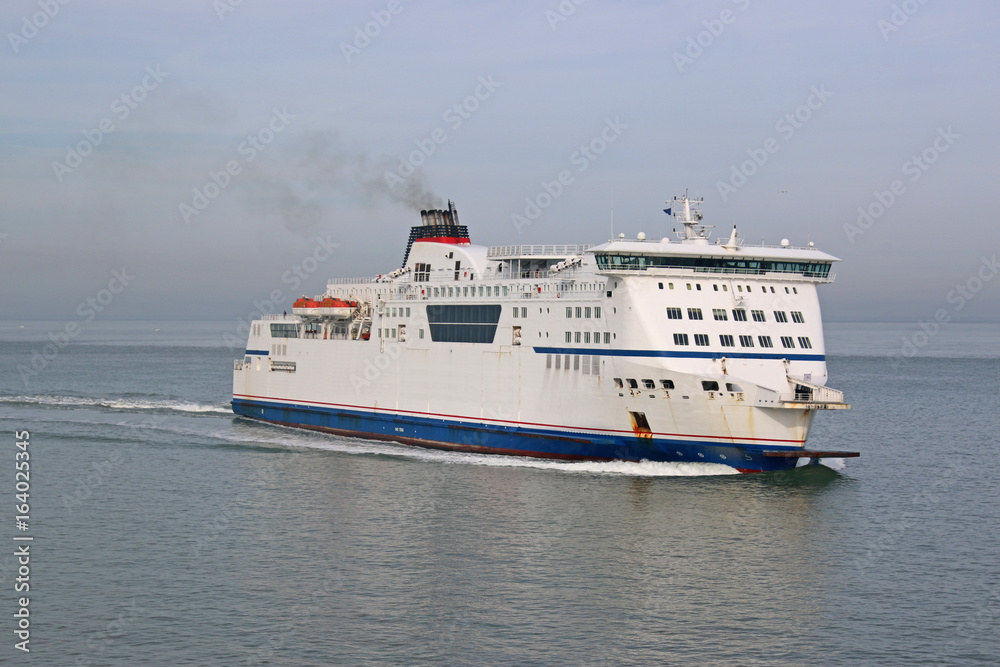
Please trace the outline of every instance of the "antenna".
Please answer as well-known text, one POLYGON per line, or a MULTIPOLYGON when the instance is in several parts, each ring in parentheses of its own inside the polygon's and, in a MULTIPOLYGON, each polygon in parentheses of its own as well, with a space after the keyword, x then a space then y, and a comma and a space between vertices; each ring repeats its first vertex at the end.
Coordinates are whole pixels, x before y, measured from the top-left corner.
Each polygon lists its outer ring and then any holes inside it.
POLYGON ((612 184, 611 189, 611 239, 614 240, 614 189, 612 184))

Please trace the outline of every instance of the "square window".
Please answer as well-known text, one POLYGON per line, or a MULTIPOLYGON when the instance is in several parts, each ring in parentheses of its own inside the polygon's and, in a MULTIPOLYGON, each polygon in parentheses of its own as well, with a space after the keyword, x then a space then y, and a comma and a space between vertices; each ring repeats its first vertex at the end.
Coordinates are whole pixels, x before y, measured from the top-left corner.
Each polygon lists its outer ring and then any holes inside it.
POLYGON ((583 334, 584 338, 583 342, 586 344, 590 344, 590 336, 591 336, 590 332, 584 332, 583 334))
POLYGON ((674 388, 674 384, 672 380, 661 380, 661 388, 665 390, 675 389, 674 388))
POLYGON ((566 343, 570 343, 572 339, 572 335, 571 332, 567 331, 566 333, 565 331, 565 341, 566 343))
POLYGON ((572 307, 566 307, 566 317, 568 318, 572 318, 572 307))
POLYGON ((701 308, 688 308, 687 310, 688 314, 688 318, 692 320, 703 320, 701 308))
POLYGON ((578 331, 574 333, 574 342, 576 343, 580 343, 581 341, 581 332, 578 331))
POLYGON ((659 289, 662 290, 663 288, 663 284, 664 283, 660 282, 658 284, 659 289))
POLYGON ((575 317, 577 318, 581 318, 582 316, 582 308, 580 307, 576 307, 575 310, 575 317))
POLYGON ((795 346, 794 342, 792 337, 788 336, 782 336, 780 339, 782 344, 784 348, 794 348, 795 346))
POLYGON ((734 347, 734 339, 732 335, 720 335, 720 342, 721 346, 726 347, 734 347))
POLYGON ((680 308, 667 308, 666 310, 668 319, 682 319, 683 316, 680 308))
POLYGON ((792 318, 795 323, 804 323, 804 319, 803 314, 799 311, 792 311, 791 314, 792 318))
POLYGON ((798 340, 800 347, 804 349, 811 349, 812 347, 811 343, 808 337, 799 337, 798 340))
POLYGON ((527 307, 522 307, 521 310, 521 316, 522 318, 526 318, 527 316, 527 307))
POLYGON ((781 323, 787 323, 787 314, 783 311, 774 311, 775 321, 781 323))
POLYGON ((747 317, 745 309, 733 309, 732 312, 734 321, 747 321, 747 317))
POLYGON ((515 307, 514 307, 512 311, 512 315, 514 319, 519 317, 519 308, 515 307))
POLYGON ((600 318, 601 316, 601 307, 597 306, 599 307, 595 307, 594 312, 594 317, 596 318, 600 318))
POLYGON ((697 346, 709 346, 709 336, 705 334, 694 334, 695 344, 697 346))
POLYGON ((673 335, 674 345, 688 345, 689 343, 688 335, 681 333, 674 333, 673 335))
POLYGON ((654 389, 655 387, 655 382, 651 379, 643 379, 642 381, 644 389, 654 389))
POLYGON ((603 335, 603 340, 604 344, 610 344, 610 332, 604 332, 603 335))
POLYGON ((762 348, 773 348, 773 344, 770 336, 765 336, 761 335, 763 336, 758 336, 758 339, 762 348))
POLYGON ((740 335, 739 338, 742 347, 752 348, 754 345, 753 337, 748 335, 740 335))
POLYGON ((751 310, 753 321, 758 322, 765 322, 766 320, 764 312, 761 310, 751 310))
POLYGON ((713 309, 713 316, 716 321, 728 321, 728 317, 726 309, 713 309))
POLYGON ((592 308, 590 307, 585 307, 584 310, 584 317, 586 318, 590 318, 591 316, 592 308))

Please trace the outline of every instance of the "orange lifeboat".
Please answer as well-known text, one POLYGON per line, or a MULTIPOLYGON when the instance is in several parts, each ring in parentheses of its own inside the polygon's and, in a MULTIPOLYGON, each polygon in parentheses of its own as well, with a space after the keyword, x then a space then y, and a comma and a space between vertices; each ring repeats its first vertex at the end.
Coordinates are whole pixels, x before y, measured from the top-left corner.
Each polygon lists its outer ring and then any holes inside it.
POLYGON ((304 296, 293 303, 293 314, 309 317, 340 319, 349 319, 357 307, 357 303, 331 297, 326 297, 318 301, 304 296))

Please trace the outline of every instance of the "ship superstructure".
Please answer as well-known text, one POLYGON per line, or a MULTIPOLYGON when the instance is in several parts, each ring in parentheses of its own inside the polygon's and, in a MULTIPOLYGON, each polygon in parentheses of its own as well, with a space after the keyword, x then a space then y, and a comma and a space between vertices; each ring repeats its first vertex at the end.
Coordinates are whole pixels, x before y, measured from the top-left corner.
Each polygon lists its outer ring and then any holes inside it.
POLYGON ((453 450, 566 459, 713 462, 748 471, 783 469, 823 457, 852 456, 856 453, 809 450, 804 445, 816 411, 848 408, 841 392, 828 388, 818 286, 832 281, 834 257, 811 247, 745 245, 733 228, 727 239, 712 243, 696 199, 675 198, 666 212, 682 225, 675 240, 620 237, 600 245, 520 245, 489 247, 473 245, 455 209, 421 211, 421 225, 413 228, 401 267, 378 277, 330 280, 325 295, 298 300, 290 316, 271 315, 252 323, 245 356, 235 363, 233 409, 237 414, 287 425, 453 450))

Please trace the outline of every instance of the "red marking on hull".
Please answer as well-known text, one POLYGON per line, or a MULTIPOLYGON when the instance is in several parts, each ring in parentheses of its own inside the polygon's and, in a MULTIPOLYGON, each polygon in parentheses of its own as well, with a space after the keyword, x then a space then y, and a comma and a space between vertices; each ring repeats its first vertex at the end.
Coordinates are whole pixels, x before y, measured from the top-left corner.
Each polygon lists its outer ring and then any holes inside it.
MULTIPOLYGON (((355 405, 293 399, 237 394, 233 393, 234 397, 280 402, 329 406, 366 411, 418 415, 433 417, 440 417, 465 421, 499 423, 596 432, 609 433, 633 433, 633 430, 615 429, 606 429, 591 427, 572 426, 511 420, 489 419, 468 416, 397 409, 386 409, 378 410, 371 407, 355 405)), ((800 445, 804 444, 805 440, 795 440, 747 437, 738 439, 726 436, 722 436, 657 432, 650 432, 655 436, 695 438, 721 440, 737 446, 743 441, 768 442, 786 442, 800 445)))

